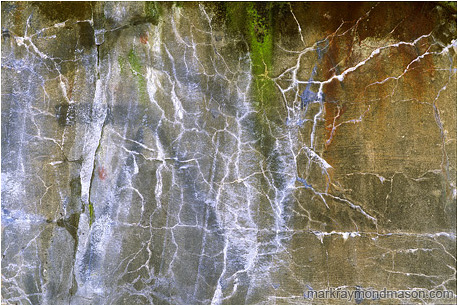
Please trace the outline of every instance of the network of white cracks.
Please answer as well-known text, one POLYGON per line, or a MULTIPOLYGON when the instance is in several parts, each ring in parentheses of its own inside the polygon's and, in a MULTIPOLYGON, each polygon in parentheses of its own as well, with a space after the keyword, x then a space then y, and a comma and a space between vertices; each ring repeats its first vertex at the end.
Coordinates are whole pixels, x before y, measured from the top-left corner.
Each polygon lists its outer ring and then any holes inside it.
MULTIPOLYGON (((377 219, 360 204, 329 193, 330 184, 334 185, 328 171, 333 167, 317 153, 316 135, 318 122, 323 120, 324 103, 323 86, 335 80, 343 83, 346 76, 376 58, 385 50, 403 45, 415 47, 420 40, 434 37, 430 34, 421 36, 412 42, 401 42, 377 48, 361 62, 326 80, 320 81, 298 79, 301 57, 317 51, 317 43, 307 48, 299 21, 291 9, 291 13, 297 23, 304 49, 300 51, 285 51, 298 55, 295 65, 272 79, 283 97, 289 121, 299 123, 291 126, 282 137, 275 139, 275 150, 283 153, 282 172, 268 169, 264 161, 252 162, 262 155, 256 147, 257 139, 249 136, 243 122, 256 112, 250 102, 251 64, 247 57, 241 57, 237 69, 232 69, 217 49, 212 26, 212 19, 201 3, 199 11, 208 23, 209 31, 201 29, 191 21, 190 37, 183 38, 177 27, 177 20, 184 17, 179 8, 175 8, 171 22, 176 41, 184 48, 183 63, 188 74, 195 74, 209 78, 219 78, 237 92, 240 111, 234 118, 219 109, 219 116, 225 120, 223 129, 199 130, 189 119, 200 114, 187 112, 177 94, 177 90, 185 86, 180 82, 176 68, 177 61, 166 42, 147 42, 150 52, 159 52, 161 57, 167 57, 171 64, 171 71, 161 71, 148 66, 146 75, 148 98, 162 114, 155 130, 155 148, 127 137, 128 124, 121 130, 104 125, 107 105, 105 94, 107 84, 101 79, 97 80, 94 97, 94 105, 100 108, 99 116, 84 131, 83 163, 81 169, 82 201, 88 205, 97 161, 97 148, 106 141, 115 141, 126 155, 133 157, 135 167, 127 179, 129 183, 118 191, 127 190, 141 198, 141 213, 138 222, 132 223, 115 221, 109 217, 96 219, 92 231, 105 226, 133 227, 149 231, 149 239, 145 239, 140 248, 121 260, 115 272, 122 271, 117 278, 130 274, 139 274, 132 283, 122 285, 114 296, 119 297, 125 293, 141 296, 153 303, 152 295, 162 296, 153 286, 137 290, 133 285, 138 281, 149 284, 156 280, 176 279, 174 267, 180 264, 180 253, 186 251, 177 243, 175 229, 194 228, 202 231, 202 243, 193 295, 196 301, 215 304, 222 303, 235 295, 239 285, 239 275, 259 273, 258 259, 267 254, 290 254, 281 235, 289 237, 302 232, 315 235, 322 242, 325 237, 339 235, 345 242, 348 238, 376 240, 381 237, 398 236, 412 236, 430 240, 440 245, 439 249, 456 259, 440 241, 441 237, 456 239, 454 233, 413 233, 345 232, 290 229, 284 222, 285 204, 289 197, 296 199, 294 191, 300 188, 308 188, 329 208, 326 198, 346 205, 377 225, 377 219), (212 198, 206 204, 214 210, 223 233, 224 247, 215 254, 206 254, 207 235, 214 235, 214 230, 208 230, 209 208, 202 224, 196 219, 194 225, 181 220, 181 212, 187 201, 178 179, 178 170, 198 168, 196 179, 205 183, 212 198), (168 155, 157 133, 166 124, 176 127, 181 131, 172 144, 179 143, 191 133, 211 138, 211 153, 194 152, 186 159, 168 155), (145 216, 145 198, 132 182, 138 171, 137 158, 157 162, 155 194, 156 208, 150 216, 145 216), (213 297, 207 300, 198 300, 200 281, 206 282, 201 272, 204 257, 218 260, 222 256, 222 267, 213 297), (319 190, 303 180, 303 186, 297 186, 297 158, 303 152, 308 159, 308 172, 312 163, 318 166, 326 180, 325 190, 319 190), (299 103, 299 86, 308 84, 319 85, 317 100, 312 102, 320 105, 312 119, 305 119, 299 103), (257 212, 250 210, 262 196, 267 199, 275 220, 272 228, 260 228, 253 218, 257 212), (181 204, 177 213, 171 210, 165 199, 163 179, 167 175, 172 175, 172 186, 180 190, 181 204), (158 231, 165 232, 162 253, 161 272, 153 269, 153 240, 158 231), (155 98, 157 92, 165 90, 161 82, 167 82, 171 86, 170 97, 174 111, 172 117, 155 98), (311 120, 313 124, 309 146, 298 146, 297 131, 304 120, 311 120), (197 47, 209 47, 216 57, 211 59, 213 72, 209 73, 199 58, 197 47), (276 232, 273 252, 262 252, 262 243, 257 238, 260 233, 276 232), (229 154, 220 149, 223 136, 229 136, 236 144, 236 151, 229 154), (166 225, 158 228, 154 216, 163 209, 167 209, 166 225), (213 155, 210 178, 204 174, 202 163, 209 155, 213 155), (277 172, 287 179, 286 187, 276 188, 273 176, 277 172), (145 251, 149 256, 141 266, 131 270, 131 265, 145 251), (233 192, 246 192, 245 205, 239 205, 240 196, 234 196, 228 202, 227 195, 233 192), (223 178, 216 179, 218 157, 224 161, 223 178), (229 266, 234 259, 244 261, 243 268, 235 271, 229 266), (194 31, 207 36, 211 42, 195 42, 194 31), (284 88, 279 84, 287 74, 291 74, 289 87, 284 88), (138 152, 125 147, 131 142, 147 152, 138 152), (165 269, 166 250, 171 248, 174 252, 165 269), (267 182, 267 192, 258 189, 260 178, 267 182), (188 50, 198 67, 189 67, 188 50), (230 248, 244 247, 244 253, 236 255, 230 248), (243 169, 249 162, 255 170, 245 174, 243 169), (285 95, 290 91, 295 92, 295 99, 291 100, 285 95), (185 165, 176 170, 173 163, 178 161, 185 165), (239 222, 237 216, 247 216, 247 222, 239 222), (225 67, 224 73, 217 70, 221 61, 225 67), (228 291, 225 285, 230 282, 234 285, 228 291), (144 269, 147 275, 146 280, 139 271, 144 269), (176 216, 176 220, 171 220, 170 216, 176 216), (149 218, 147 226, 143 221, 149 218)), ((24 37, 14 36, 17 46, 26 48, 30 61, 52 61, 53 71, 59 74, 56 78, 46 80, 27 65, 16 67, 1 64, 3 69, 26 70, 41 80, 46 108, 30 105, 23 118, 31 119, 38 133, 32 136, 40 140, 53 142, 63 152, 65 141, 65 130, 60 140, 44 136, 35 120, 36 115, 54 116, 49 110, 49 96, 45 89, 46 82, 58 80, 64 97, 68 103, 76 103, 67 96, 68 81, 59 69, 60 59, 52 58, 37 48, 31 39, 51 29, 63 28, 67 21, 38 31, 28 37, 26 28, 24 37)), ((32 294, 44 298, 44 293, 28 294, 17 281, 18 275, 29 272, 22 270, 37 268, 21 261, 21 265, 11 263, 4 269, 15 276, 7 277, 2 273, 2 281, 10 283, 19 294, 6 302, 30 301, 32 294)), ((454 74, 450 68, 450 77, 432 102, 415 101, 433 106, 436 122, 441 132, 443 153, 442 170, 448 173, 448 158, 445 149, 445 134, 436 103, 442 91, 447 88, 454 74)), ((457 44, 453 41, 439 52, 429 52, 435 42, 421 55, 411 61, 400 75, 371 83, 365 87, 381 85, 391 80, 398 81, 410 70, 413 64, 430 55, 445 55, 457 44)), ((87 231, 84 240, 80 234, 74 270, 78 273, 88 243, 97 244, 90 241, 88 216, 80 218, 80 227, 87 231)), ((456 268, 447 266, 455 272, 446 280, 444 276, 426 275, 421 273, 395 271, 393 257, 393 269, 384 269, 388 274, 397 273, 435 279, 443 282, 435 287, 446 288, 445 283, 456 278, 456 268)), ((337 128, 344 124, 361 123, 370 106, 357 118, 337 123, 340 110, 333 120, 331 133, 327 142, 331 142, 337 128)), ((348 30, 339 34, 344 22, 325 41, 357 30, 358 22, 371 14, 369 10, 348 30)), ((78 279, 80 283, 90 282, 91 290, 85 287, 85 293, 97 295, 97 282, 85 279, 82 272, 78 279)), ((429 248, 387 250, 379 256, 399 252, 432 252, 429 248)), ((386 178, 376 173, 355 172, 347 175, 375 175, 381 182, 392 181, 394 176, 386 178)), ((269 274, 276 267, 262 266, 266 273, 256 278, 267 282, 271 278, 269 274)), ((42 230, 25 246, 24 251, 34 244, 38 259, 39 245, 36 241, 42 230)), ((37 174, 45 189, 38 206, 53 185, 49 185, 37 174)), ((304 213, 293 209, 293 213, 310 217, 310 212, 299 204, 304 213)), ((35 224, 35 219, 21 217, 16 220, 35 224)), ((39 273, 41 285, 36 288, 46 288, 43 273, 39 273)), ((58 160, 48 163, 52 167, 60 165, 64 160, 58 160)), ((108 31, 98 29, 97 35, 108 31)), ((23 138, 27 133, 24 129, 20 134, 23 138)), ((24 250, 15 255, 22 258, 24 250)), ((79 57, 71 61, 79 62, 79 57)), ((277 297, 287 299, 292 296, 277 297)), ((421 180, 423 176, 412 180, 421 180)), ((45 220, 36 220, 39 224, 45 220)), ((38 261, 40 271, 42 263, 38 261)), ((52 35, 46 39, 56 38, 52 35)), ((161 25, 156 30, 161 31, 161 25)))

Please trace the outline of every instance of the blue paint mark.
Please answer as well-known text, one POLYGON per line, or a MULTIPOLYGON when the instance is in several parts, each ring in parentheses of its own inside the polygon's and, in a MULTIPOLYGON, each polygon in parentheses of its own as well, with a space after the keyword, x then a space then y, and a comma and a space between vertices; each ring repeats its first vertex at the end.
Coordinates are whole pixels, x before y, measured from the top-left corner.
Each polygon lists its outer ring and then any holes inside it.
POLYGON ((14 222, 14 221, 18 219, 12 216, 10 211, 4 208, 2 208, 2 214, 1 218, 3 226, 6 226, 14 222))
MULTIPOLYGON (((314 77, 317 72, 317 66, 321 63, 324 56, 328 51, 330 44, 328 39, 324 39, 316 43, 316 50, 318 57, 318 63, 314 67, 310 76, 309 81, 304 91, 300 94, 301 102, 301 111, 305 108, 305 112, 307 112, 309 104, 315 102, 321 102, 325 100, 324 93, 319 94, 311 90, 311 86, 313 82, 314 77)), ((336 71, 340 68, 335 65, 336 71)))
POLYGON ((312 71, 312 74, 310 78, 306 88, 300 96, 301 98, 301 109, 305 108, 303 107, 308 107, 308 104, 317 100, 318 99, 318 95, 310 89, 313 79, 314 75, 316 74, 317 66, 315 66, 312 71))
POLYGON ((326 52, 327 52, 329 47, 329 43, 328 39, 323 39, 325 40, 318 41, 317 44, 317 50, 316 50, 318 57, 319 60, 321 60, 326 52), (319 46, 322 45, 324 46, 319 46))
POLYGON ((291 126, 295 125, 296 126, 303 127, 304 123, 308 121, 312 121, 309 119, 300 119, 292 120, 289 118, 286 119, 286 124, 287 126, 291 126))
POLYGON ((307 120, 303 119, 305 120, 300 120, 300 118, 297 122, 297 125, 300 127, 302 127, 307 120))
POLYGON ((297 181, 301 182, 306 188, 312 188, 312 185, 308 184, 305 179, 298 177, 297 176, 297 181))
POLYGON ((307 106, 308 106, 308 104, 317 100, 318 98, 318 94, 310 90, 310 83, 305 90, 303 92, 300 97, 301 97, 301 109, 302 109, 307 106))
MULTIPOLYGON (((314 77, 317 72, 317 65, 312 69, 312 73, 309 79, 309 83, 308 83, 306 88, 302 93, 300 96, 301 98, 301 110, 305 108, 307 109, 309 104, 316 101, 323 101, 323 96, 320 97, 318 94, 311 90, 311 86, 314 77)), ((318 46, 317 45, 317 50, 319 61, 320 63, 324 53, 323 54, 322 51, 328 48, 329 44, 328 42, 326 47, 322 49, 318 46)))

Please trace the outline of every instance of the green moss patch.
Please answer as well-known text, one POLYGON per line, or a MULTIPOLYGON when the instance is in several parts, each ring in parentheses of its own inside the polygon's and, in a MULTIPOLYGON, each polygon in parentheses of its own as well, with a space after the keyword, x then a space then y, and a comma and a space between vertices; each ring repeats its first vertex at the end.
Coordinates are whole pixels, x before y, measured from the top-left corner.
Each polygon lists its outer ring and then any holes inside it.
POLYGON ((118 59, 118 63, 121 70, 121 75, 126 75, 129 70, 137 81, 139 96, 139 103, 148 103, 149 99, 147 92, 147 83, 146 79, 143 75, 144 73, 144 69, 141 63, 141 61, 134 49, 131 49, 127 57, 127 59, 123 57, 119 56, 118 59))
POLYGON ((89 203, 88 209, 89 211, 89 224, 91 227, 95 219, 94 207, 92 203, 89 203))
POLYGON ((146 1, 145 4, 145 14, 148 22, 153 23, 151 24, 157 25, 159 21, 160 17, 162 13, 162 9, 158 2, 154 1, 146 1))
POLYGON ((275 84, 270 77, 273 69, 274 53, 274 45, 275 27, 274 16, 279 10, 279 5, 283 7, 284 3, 279 4, 270 2, 228 2, 224 9, 218 9, 226 12, 226 23, 227 31, 231 34, 235 34, 242 33, 249 46, 249 50, 252 67, 253 82, 252 87, 253 106, 257 110, 256 127, 256 132, 260 141, 259 146, 262 153, 267 157, 270 155, 274 147, 275 139, 271 133, 271 125, 278 121, 278 108, 282 107, 275 84))

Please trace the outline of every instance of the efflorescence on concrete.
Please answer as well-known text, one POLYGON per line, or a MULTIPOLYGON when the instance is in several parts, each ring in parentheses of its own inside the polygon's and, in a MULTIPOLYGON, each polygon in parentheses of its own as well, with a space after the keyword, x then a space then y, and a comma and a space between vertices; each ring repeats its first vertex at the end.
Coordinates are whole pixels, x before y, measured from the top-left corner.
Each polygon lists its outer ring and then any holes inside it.
POLYGON ((252 304, 369 303, 369 300, 309 299, 307 292, 338 288, 352 291, 412 289, 453 292, 452 298, 391 298, 380 303, 456 303, 456 69, 456 2, 335 3, 309 2, 2 2, 2 302, 8 304, 252 304))

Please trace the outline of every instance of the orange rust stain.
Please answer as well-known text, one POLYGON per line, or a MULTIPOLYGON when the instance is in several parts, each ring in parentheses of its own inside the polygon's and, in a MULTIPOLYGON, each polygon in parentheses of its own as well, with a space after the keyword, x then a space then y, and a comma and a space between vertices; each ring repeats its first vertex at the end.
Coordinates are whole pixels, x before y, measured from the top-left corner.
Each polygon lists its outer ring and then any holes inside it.
POLYGON ((140 36, 140 42, 143 44, 147 44, 148 40, 148 36, 147 33, 142 33, 140 36))
POLYGON ((327 132, 326 138, 329 138, 329 133, 331 132, 334 121, 335 116, 338 115, 337 103, 333 103, 325 102, 325 128, 327 132))
POLYGON ((341 122, 339 122, 340 117, 345 113, 347 109, 347 105, 345 103, 341 105, 334 103, 325 102, 325 127, 326 139, 325 148, 327 149, 334 139, 335 136, 338 129, 338 127, 341 122))
POLYGON ((106 169, 105 171, 104 167, 100 167, 98 170, 98 175, 101 180, 104 180, 107 176, 106 169))

